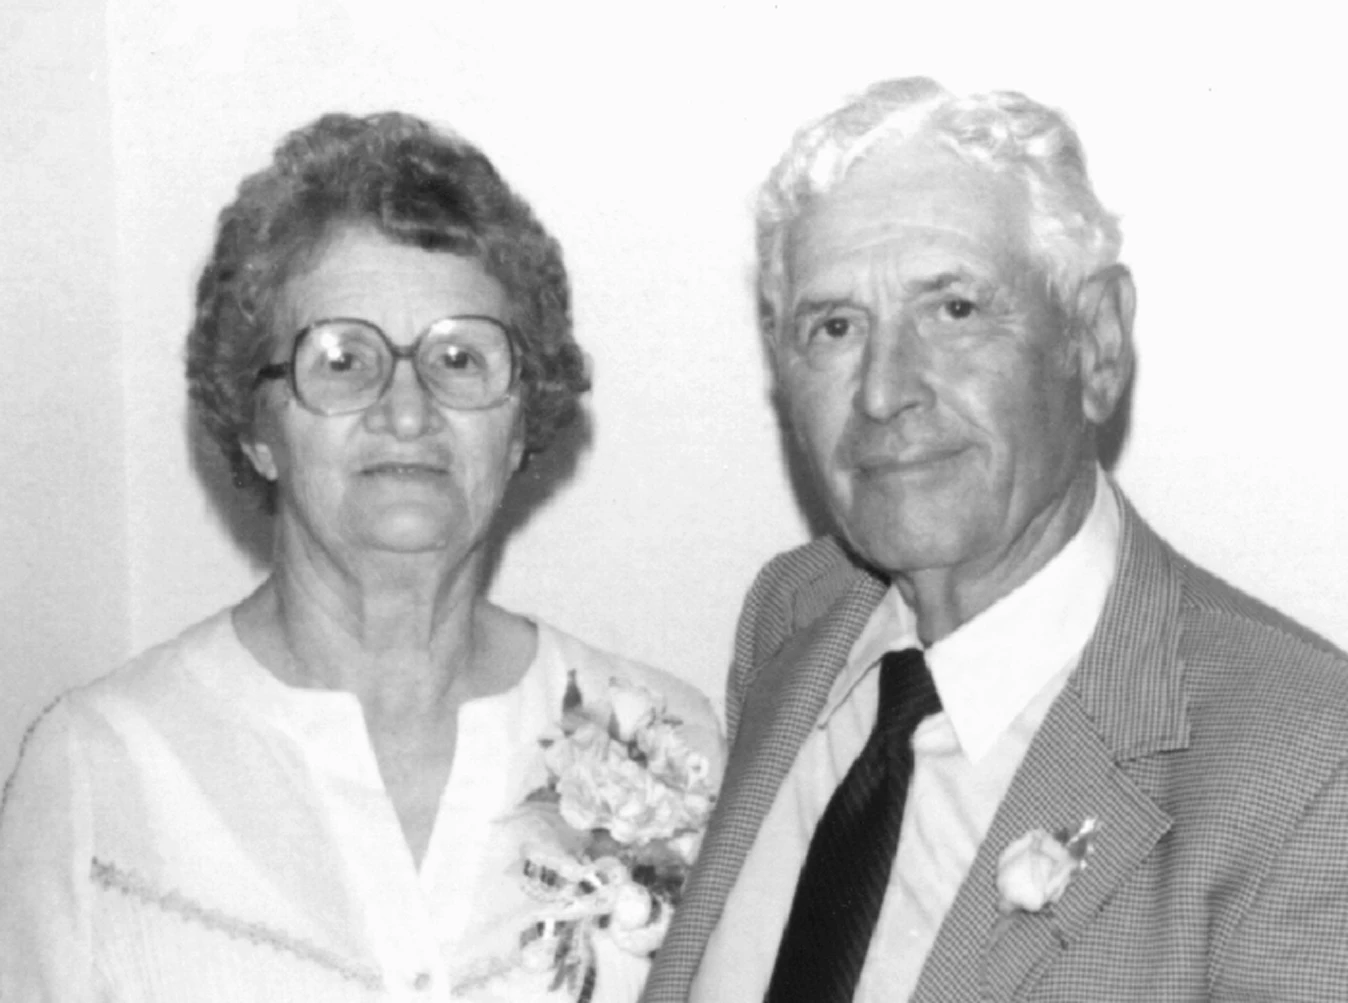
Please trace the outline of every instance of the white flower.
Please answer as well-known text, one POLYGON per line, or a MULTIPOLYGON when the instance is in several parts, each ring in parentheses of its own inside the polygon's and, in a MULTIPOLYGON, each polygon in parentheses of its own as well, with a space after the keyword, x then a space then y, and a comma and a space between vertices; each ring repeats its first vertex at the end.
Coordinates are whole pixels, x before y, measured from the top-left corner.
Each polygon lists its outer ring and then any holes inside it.
POLYGON ((640 903, 634 893, 627 901, 628 909, 626 916, 620 921, 618 908, 615 909, 606 932, 615 944, 627 952, 640 957, 649 956, 660 946, 668 929, 672 916, 672 910, 665 904, 651 896, 638 886, 634 884, 627 887, 645 893, 644 903, 640 903))
POLYGON ((592 723, 586 722, 577 727, 571 734, 554 739, 546 747, 544 753, 544 764, 551 774, 558 777, 566 775, 579 766, 607 758, 611 741, 603 729, 592 723))
POLYGON ((647 758, 650 771, 672 786, 683 790, 706 789, 710 774, 710 765, 707 757, 689 748, 674 725, 668 722, 654 722, 636 734, 636 745, 647 758))
POLYGON ((704 833, 700 830, 683 832, 669 840, 670 847, 676 851, 686 863, 691 864, 695 861, 700 849, 704 833))
POLYGON ((663 700, 650 690, 615 678, 612 682, 608 696, 614 727, 622 741, 630 741, 639 730, 653 723, 663 711, 663 700))
POLYGON ((1091 836, 1097 826, 1096 819, 1088 819, 1076 833, 1055 835, 1043 829, 1032 830, 1009 845, 998 859, 996 883, 999 896, 999 910, 1007 914, 1017 911, 1037 912, 1060 900, 1075 874, 1085 866, 1087 856, 1091 850, 1091 836))
POLYGON ((650 922, 654 905, 652 895, 643 887, 628 879, 614 890, 611 915, 611 922, 616 930, 630 931, 642 928, 650 922))
POLYGON ((545 751, 546 765, 555 776, 560 813, 569 826, 581 830, 606 829, 614 839, 623 844, 643 843, 656 839, 666 839, 684 829, 701 826, 710 807, 710 796, 700 793, 683 794, 661 781, 650 769, 629 757, 626 745, 610 740, 594 726, 584 725, 571 736, 556 742, 545 751))

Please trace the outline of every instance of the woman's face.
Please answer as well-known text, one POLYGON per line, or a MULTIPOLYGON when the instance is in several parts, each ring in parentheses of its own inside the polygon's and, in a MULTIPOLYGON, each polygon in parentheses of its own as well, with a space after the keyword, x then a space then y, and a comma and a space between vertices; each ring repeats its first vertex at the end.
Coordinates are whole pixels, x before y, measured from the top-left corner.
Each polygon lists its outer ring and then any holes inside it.
MULTIPOLYGON (((521 461, 523 444, 518 399, 513 396, 486 410, 458 411, 439 405, 420 384, 409 359, 398 362, 386 395, 362 412, 332 416, 313 414, 298 403, 285 380, 269 383, 263 400, 256 441, 244 446, 261 474, 278 482, 281 532, 297 531, 302 542, 317 545, 340 560, 374 552, 438 553, 456 564, 483 539, 509 479, 521 461)), ((348 228, 333 235, 309 266, 285 283, 277 305, 273 361, 288 361, 295 334, 319 319, 358 318, 378 326, 396 347, 409 344, 432 323, 448 316, 470 314, 508 320, 506 293, 475 259, 394 243, 373 229, 348 228)))

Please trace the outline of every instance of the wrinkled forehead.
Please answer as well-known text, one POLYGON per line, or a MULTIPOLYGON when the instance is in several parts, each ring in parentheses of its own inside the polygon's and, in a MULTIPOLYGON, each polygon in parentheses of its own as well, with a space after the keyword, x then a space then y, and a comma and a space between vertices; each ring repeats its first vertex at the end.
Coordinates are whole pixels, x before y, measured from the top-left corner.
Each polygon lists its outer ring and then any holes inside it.
POLYGON ((285 344, 299 331, 317 321, 336 318, 355 318, 374 324, 396 342, 405 341, 443 317, 468 314, 507 319, 507 300, 503 286, 485 269, 477 257, 441 250, 426 250, 413 243, 397 240, 371 226, 349 226, 329 232, 281 286, 273 313, 272 340, 285 344))
POLYGON ((830 192, 816 200, 790 227, 786 248, 787 280, 793 290, 823 269, 838 271, 887 253, 899 260, 914 260, 920 268, 922 257, 967 256, 999 270, 1033 270, 1029 236, 1029 199, 1018 178, 968 161, 933 138, 922 136, 878 145, 830 192))

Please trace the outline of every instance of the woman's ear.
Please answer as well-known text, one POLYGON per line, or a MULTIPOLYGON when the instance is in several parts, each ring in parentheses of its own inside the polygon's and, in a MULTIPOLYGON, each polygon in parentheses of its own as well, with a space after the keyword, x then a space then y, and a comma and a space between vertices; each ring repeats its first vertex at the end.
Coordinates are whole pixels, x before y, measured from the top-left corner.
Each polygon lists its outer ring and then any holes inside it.
POLYGON ((1132 333, 1136 302, 1135 288, 1129 271, 1124 265, 1116 264, 1097 271, 1081 286, 1076 303, 1076 336, 1079 342, 1077 356, 1082 384, 1082 409, 1087 419, 1097 425, 1104 424, 1115 411, 1132 375, 1133 351, 1132 333))
POLYGON ((260 476, 274 483, 279 477, 278 457, 270 442, 278 436, 277 419, 274 411, 269 405, 269 399, 265 391, 254 395, 250 426, 239 438, 240 447, 260 476))
POLYGON ((513 477, 525 466, 526 456, 527 422, 526 414, 529 404, 526 392, 520 393, 513 420, 507 450, 509 469, 509 476, 513 477))
POLYGON ((276 481, 278 474, 278 468, 271 447, 265 442, 259 439, 241 440, 240 444, 243 451, 259 474, 268 481, 276 481))
POLYGON ((524 434, 523 422, 521 421, 511 439, 509 450, 510 471, 512 475, 521 469, 525 453, 524 434))

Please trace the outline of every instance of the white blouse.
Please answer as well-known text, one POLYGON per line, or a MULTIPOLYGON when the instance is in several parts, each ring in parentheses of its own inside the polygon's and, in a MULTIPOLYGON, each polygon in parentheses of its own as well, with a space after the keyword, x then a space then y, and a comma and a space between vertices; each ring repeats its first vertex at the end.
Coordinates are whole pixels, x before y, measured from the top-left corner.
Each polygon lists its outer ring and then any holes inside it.
MULTIPOLYGON (((470 702, 461 709, 455 758, 424 860, 416 868, 381 779, 357 700, 349 693, 288 688, 255 661, 238 639, 226 610, 100 681, 60 698, 32 727, 0 803, 0 1000, 107 1003, 412 1001, 570 999, 544 975, 501 974, 536 906, 517 877, 521 835, 512 830, 511 813, 544 778, 538 739, 559 719, 570 671, 587 697, 617 677, 660 692, 684 723, 690 742, 719 762, 718 725, 707 701, 691 687, 657 670, 605 653, 540 623, 535 660, 512 690, 470 702)), ((646 974, 647 960, 599 945, 595 1001, 634 1001, 646 974)))

